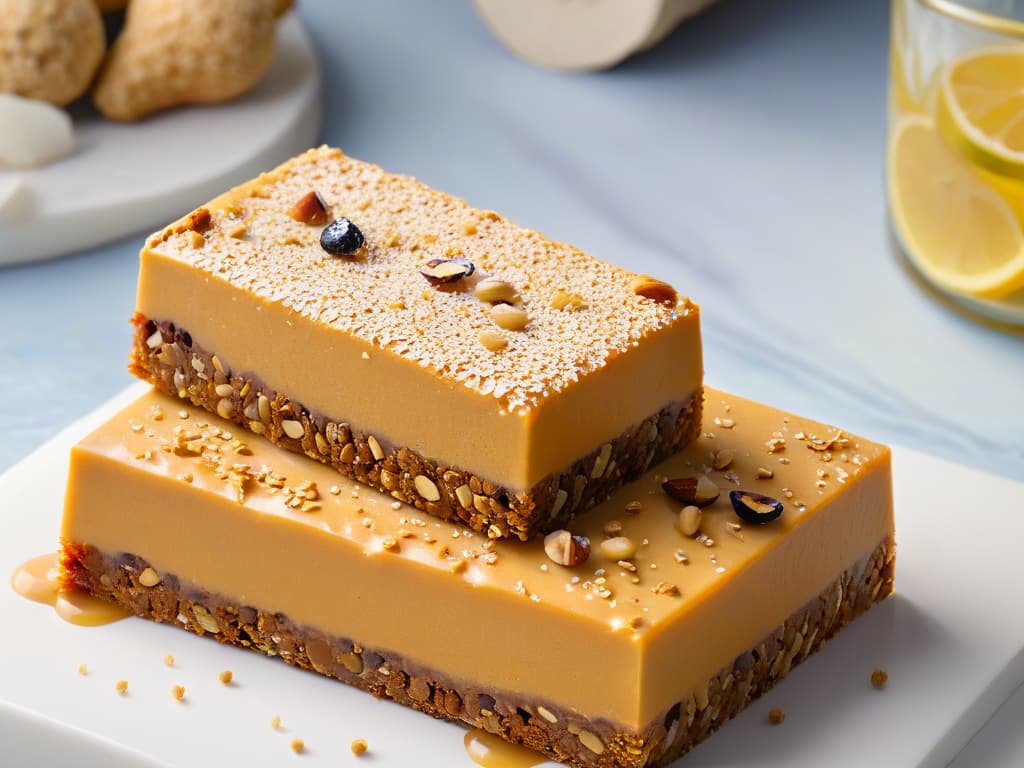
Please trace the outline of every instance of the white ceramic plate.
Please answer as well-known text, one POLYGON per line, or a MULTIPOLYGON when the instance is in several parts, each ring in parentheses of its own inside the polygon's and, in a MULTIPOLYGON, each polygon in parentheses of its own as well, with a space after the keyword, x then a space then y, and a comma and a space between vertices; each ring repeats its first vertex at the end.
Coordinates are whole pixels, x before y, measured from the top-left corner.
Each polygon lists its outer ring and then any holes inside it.
POLYGON ((276 59, 266 77, 252 90, 235 102, 213 106, 172 110, 138 123, 121 124, 105 120, 93 110, 76 106, 74 118, 78 147, 74 155, 43 168, 25 171, 0 170, 0 265, 43 259, 84 250, 126 235, 153 229, 180 216, 201 203, 314 144, 319 127, 319 68, 314 47, 296 12, 279 21, 276 59))
MULTIPOLYGON (((781 684, 681 762, 687 766, 863 767, 869 765, 944 766, 1024 678, 1024 614, 1017 607, 1024 574, 1019 555, 1024 529, 1024 486, 898 448, 895 452, 898 539, 897 594, 861 618, 781 684), (875 691, 868 682, 873 667, 885 668, 891 677, 885 691, 875 691), (765 713, 774 705, 787 712, 783 726, 768 726, 765 713)), ((369 740, 375 767, 472 766, 461 745, 464 731, 322 677, 167 626, 131 619, 100 628, 80 628, 61 622, 49 608, 22 599, 0 581, 0 739, 4 757, 19 756, 14 765, 64 764, 70 747, 89 756, 88 766, 223 765, 272 766, 294 758, 288 742, 297 736, 307 743, 302 765, 352 765, 349 744, 355 737, 369 740), (217 679, 222 669, 232 669, 236 683, 224 688, 217 679), (176 683, 186 686, 186 701, 178 704, 169 692, 176 683), (119 678, 129 680, 129 695, 120 697, 113 686, 119 678), (285 730, 276 733, 269 724, 279 714, 285 730), (176 656, 173 669, 163 664, 165 654, 176 656), (77 673, 82 662, 91 670, 85 678, 77 673)), ((61 434, 0 478, 0 575, 10 574, 20 562, 56 547, 67 453, 72 443, 145 388, 138 384, 61 434)))

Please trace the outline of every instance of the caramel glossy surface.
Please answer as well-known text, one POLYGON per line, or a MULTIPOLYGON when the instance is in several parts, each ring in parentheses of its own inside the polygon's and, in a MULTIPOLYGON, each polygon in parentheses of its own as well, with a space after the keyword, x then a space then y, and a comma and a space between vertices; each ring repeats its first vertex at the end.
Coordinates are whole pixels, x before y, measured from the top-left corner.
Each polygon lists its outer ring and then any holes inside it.
POLYGON ((235 431, 229 424, 157 394, 145 395, 84 440, 73 451, 62 537, 112 553, 125 552, 143 556, 154 568, 248 604, 288 614, 296 622, 398 653, 455 677, 516 692, 639 728, 755 643, 875 548, 893 529, 888 449, 839 430, 709 389, 703 437, 580 519, 572 531, 591 538, 591 559, 575 568, 560 567, 547 558, 542 542, 494 542, 470 530, 431 519, 384 496, 353 485, 326 468, 235 431), (680 505, 661 490, 663 479, 706 473, 724 492, 703 514, 702 531, 713 545, 682 535, 676 525, 680 505), (740 523, 728 502, 728 491, 737 488, 768 494, 785 502, 782 518, 763 527, 740 523), (638 549, 625 565, 602 556, 600 543, 613 520, 638 549), (723 449, 733 453, 727 466, 712 470, 712 453, 721 465, 723 449), (503 631, 508 626, 531 626, 529 634, 503 631))

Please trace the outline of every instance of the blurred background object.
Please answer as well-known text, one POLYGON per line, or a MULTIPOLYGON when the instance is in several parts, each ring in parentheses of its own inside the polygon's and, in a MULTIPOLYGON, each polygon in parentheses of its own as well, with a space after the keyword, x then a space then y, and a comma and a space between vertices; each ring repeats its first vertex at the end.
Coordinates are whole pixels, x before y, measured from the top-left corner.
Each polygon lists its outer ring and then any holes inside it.
POLYGON ((572 70, 596 70, 612 67, 634 54, 652 47, 663 40, 682 21, 702 11, 716 0, 474 0, 477 9, 490 30, 509 50, 530 63, 544 67, 572 70))
POLYGON ((907 259, 930 286, 971 311, 1000 322, 1024 325, 1024 124, 1024 6, 1007 0, 893 0, 892 15, 887 183, 892 226, 907 259))

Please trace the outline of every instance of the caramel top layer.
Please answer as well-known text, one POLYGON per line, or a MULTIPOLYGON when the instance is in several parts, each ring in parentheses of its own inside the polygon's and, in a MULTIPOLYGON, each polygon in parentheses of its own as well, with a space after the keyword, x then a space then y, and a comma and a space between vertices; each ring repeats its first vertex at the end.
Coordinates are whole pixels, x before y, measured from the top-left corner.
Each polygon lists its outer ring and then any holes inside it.
POLYGON ((82 441, 74 451, 62 537, 115 553, 130 552, 192 583, 373 647, 386 648, 461 679, 509 690, 625 724, 643 726, 688 693, 756 643, 879 544, 893 529, 888 449, 841 430, 708 389, 703 437, 578 520, 571 532, 590 537, 590 560, 571 568, 555 564, 545 552, 544 542, 493 541, 466 528, 424 517, 416 510, 345 480, 325 467, 240 433, 226 422, 157 394, 146 394, 82 441), (697 537, 680 532, 680 504, 662 491, 664 479, 708 477, 720 488, 722 497, 704 509, 697 537), (727 494, 738 489, 766 494, 784 503, 782 517, 766 525, 747 524, 734 513, 727 494), (530 633, 506 632, 505 627, 530 626, 530 633), (616 551, 606 541, 621 537, 616 551))
POLYGON ((651 290, 635 282, 638 276, 510 222, 495 213, 471 208, 462 200, 324 147, 308 152, 236 189, 149 239, 148 251, 175 259, 318 323, 385 349, 444 378, 496 399, 509 411, 530 410, 660 331, 699 311, 696 306, 659 286, 651 290), (343 216, 355 223, 365 236, 365 248, 352 258, 330 256, 320 245, 321 224, 310 225, 291 217, 289 211, 312 191, 321 195, 331 219, 343 216), (525 311, 529 321, 522 330, 504 330, 491 317, 492 304, 475 296, 474 288, 485 278, 501 279, 515 288, 514 305, 525 311), (477 269, 471 277, 436 288, 419 271, 432 259, 467 258, 477 269), (480 334, 498 334, 498 344, 480 334))

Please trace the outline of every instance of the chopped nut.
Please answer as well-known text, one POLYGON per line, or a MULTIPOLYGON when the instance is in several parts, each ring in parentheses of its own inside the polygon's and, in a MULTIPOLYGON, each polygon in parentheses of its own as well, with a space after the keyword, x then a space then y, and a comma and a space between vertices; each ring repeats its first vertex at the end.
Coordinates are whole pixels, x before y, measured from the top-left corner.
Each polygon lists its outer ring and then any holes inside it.
POLYGON ((873 671, 870 678, 872 686, 877 689, 882 689, 887 685, 888 675, 884 670, 876 668, 873 671))
POLYGON ((773 707, 769 712, 769 722, 773 725, 779 725, 785 720, 785 713, 781 708, 773 707))
POLYGON ((230 685, 233 679, 233 674, 231 670, 223 670, 219 675, 219 681, 224 685, 230 685))
POLYGON ((356 739, 352 741, 350 748, 352 753, 357 756, 360 756, 366 753, 368 749, 368 744, 366 740, 362 739, 356 739))
POLYGON ((578 735, 580 742, 590 751, 598 755, 602 754, 605 750, 604 744, 598 736, 586 730, 581 730, 578 735))
POLYGON ((592 480, 602 477, 608 466, 609 460, 611 453, 612 447, 610 443, 604 443, 596 459, 590 475, 592 480))
POLYGON ((197 604, 192 606, 192 612, 198 624, 206 631, 215 634, 220 633, 220 628, 217 621, 209 612, 206 608, 197 604))
POLYGON ((419 269, 420 273, 433 287, 458 281, 473 274, 476 268, 471 262, 464 258, 440 259, 435 258, 429 261, 419 269))
POLYGON ((85 676, 88 674, 87 664, 83 663, 78 666, 78 671, 80 675, 85 676))
POLYGON ((688 565, 690 561, 689 562, 689 558, 683 550, 677 550, 674 554, 674 558, 676 562, 681 564, 688 565))
POLYGON ((557 564, 567 567, 574 567, 586 561, 589 557, 591 548, 589 538, 582 536, 575 536, 566 530, 559 530, 548 534, 544 540, 544 548, 548 557, 557 564))
POLYGON ((157 329, 147 338, 146 342, 148 349, 154 349, 158 347, 163 343, 163 339, 161 331, 157 329))
POLYGON ((469 485, 467 484, 463 484, 456 489, 455 494, 461 506, 465 509, 469 509, 473 507, 473 495, 469 485))
POLYGON ((318 192, 310 191, 296 202, 287 214, 294 220, 313 226, 323 226, 329 221, 329 215, 326 204, 318 192))
POLYGON ((169 667, 173 667, 175 662, 174 656, 169 654, 164 656, 164 664, 169 667))
POLYGON ((391 536, 387 536, 382 539, 381 544, 384 550, 389 551, 396 552, 400 551, 400 545, 396 538, 391 536))
POLYGON ((269 423, 271 415, 269 399, 261 393, 257 398, 258 415, 260 420, 265 423, 269 423))
POLYGON ((696 478, 681 478, 669 479, 663 483, 662 487, 667 494, 674 499, 685 504, 692 504, 702 507, 709 505, 718 499, 721 491, 716 484, 703 474, 696 478))
POLYGON ((367 442, 372 454, 373 458, 378 461, 382 460, 385 456, 385 452, 376 437, 370 434, 367 438, 367 442))
POLYGON ((426 500, 432 502, 440 501, 441 496, 438 487, 432 480, 424 475, 417 475, 414 480, 414 485, 417 492, 426 500))
POLYGON ((296 420, 283 420, 281 423, 283 430, 288 437, 294 439, 301 439, 304 434, 304 429, 302 423, 296 420))
POLYGON ((726 448, 719 451, 715 454, 711 465, 717 470, 723 470, 729 467, 732 463, 734 459, 734 452, 731 450, 726 448))
POLYGON ((501 538, 503 534, 501 528, 495 524, 491 524, 487 530, 487 535, 490 540, 501 538))
POLYGON ((632 500, 626 504, 624 508, 627 513, 634 515, 639 513, 642 509, 642 503, 638 500, 632 500))
POLYGON ((601 542, 600 547, 602 555, 609 560, 616 562, 620 560, 629 560, 635 555, 637 547, 635 543, 627 537, 622 536, 612 537, 601 542))
POLYGON ((271 721, 271 725, 274 730, 279 730, 281 726, 281 719, 279 715, 275 715, 271 721))
POLYGON ((774 477, 774 473, 773 470, 763 467, 757 467, 756 474, 757 478, 762 479, 769 479, 774 477))
POLYGON ((542 706, 537 706, 536 710, 538 715, 539 715, 546 720, 551 723, 557 722, 557 718, 551 711, 546 708, 542 706))
POLYGON ((120 680, 116 682, 115 688, 118 693, 122 695, 125 695, 128 689, 128 684, 127 680, 120 680))
POLYGON ((479 340, 483 346, 492 351, 499 351, 503 349, 507 346, 508 342, 505 336, 497 332, 484 330, 479 335, 479 340))
POLYGON ((172 697, 179 702, 183 700, 185 695, 185 688, 180 685, 174 685, 171 690, 172 697))
POLYGON ((303 740, 298 738, 293 738, 290 742, 290 747, 294 753, 299 754, 303 752, 305 747, 303 740))
POLYGON ((677 586, 668 582, 661 581, 650 590, 655 594, 676 597, 680 595, 680 592, 677 586))
POLYGON ((222 418, 227 419, 231 417, 234 411, 234 406, 232 400, 229 398, 223 398, 218 401, 216 408, 217 415, 222 418))
POLYGON ((679 530, 686 536, 694 536, 698 533, 702 519, 702 513, 699 507, 692 505, 688 505, 681 509, 679 513, 677 522, 679 530))
POLYGON ((225 398, 230 397, 233 393, 233 386, 228 383, 223 383, 215 386, 215 392, 218 397, 225 398))
POLYGON ((631 284, 632 291, 638 295, 666 305, 670 307, 675 307, 678 301, 677 293, 673 287, 667 283, 645 275, 641 275, 634 278, 631 284))
POLYGON ((623 526, 621 522, 617 520, 611 520, 606 522, 602 530, 607 537, 612 538, 619 536, 623 530, 623 526))
POLYGON ((146 587, 153 587, 160 583, 161 579, 155 570, 150 567, 146 567, 139 575, 138 579, 140 584, 146 587))
POLYGON ((551 300, 550 305, 553 309, 572 312, 587 309, 588 305, 581 295, 576 293, 569 293, 563 290, 558 290, 551 300))
POLYGON ((495 304, 500 303, 513 303, 517 298, 517 291, 513 285, 505 281, 494 278, 486 278, 478 283, 473 291, 476 298, 484 302, 495 304))
POLYGON ((490 311, 491 320, 500 327, 506 330, 513 330, 515 331, 524 329, 529 322, 529 317, 525 310, 506 304, 496 304, 490 311))

